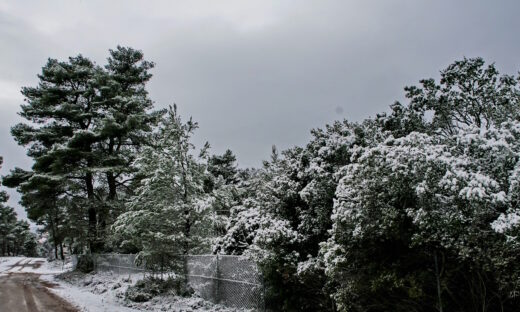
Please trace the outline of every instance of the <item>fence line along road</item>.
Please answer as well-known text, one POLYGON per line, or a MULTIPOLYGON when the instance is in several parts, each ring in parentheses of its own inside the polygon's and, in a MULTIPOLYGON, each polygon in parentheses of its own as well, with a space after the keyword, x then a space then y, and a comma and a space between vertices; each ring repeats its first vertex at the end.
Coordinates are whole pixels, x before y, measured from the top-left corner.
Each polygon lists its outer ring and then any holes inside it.
MULTIPOLYGON (((187 273, 186 275, 189 285, 203 298, 212 302, 222 304, 231 307, 251 309, 261 311, 265 310, 265 301, 263 280, 256 264, 252 261, 241 256, 221 255, 188 255, 183 257, 185 257, 187 273)), ((93 254, 94 266, 97 271, 108 271, 118 274, 129 274, 144 273, 148 271, 142 266, 137 266, 135 263, 136 254, 93 254)))

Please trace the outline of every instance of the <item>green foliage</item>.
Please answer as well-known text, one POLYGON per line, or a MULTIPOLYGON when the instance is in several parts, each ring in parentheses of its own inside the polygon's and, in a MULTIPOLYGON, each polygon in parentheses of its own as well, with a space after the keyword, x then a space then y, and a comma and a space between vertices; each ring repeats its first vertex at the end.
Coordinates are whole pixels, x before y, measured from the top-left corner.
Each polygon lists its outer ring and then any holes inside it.
POLYGON ((186 283, 185 278, 171 277, 171 276, 164 279, 153 277, 148 277, 142 280, 137 281, 134 285, 130 286, 125 292, 125 299, 136 302, 144 302, 150 300, 155 296, 172 292, 176 295, 187 297, 193 294, 193 290, 186 283))
MULTIPOLYGON (((4 191, 0 191, 0 240, 1 256, 14 256, 18 255, 33 256, 37 256, 37 246, 36 235, 30 231, 29 225, 27 221, 18 220, 16 213, 12 207, 5 205, 8 199, 8 195, 4 191)), ((0 169, 3 161, 2 157, 0 157, 0 169)))
POLYGON ((145 86, 152 76, 149 72, 155 64, 143 59, 143 52, 118 46, 115 50, 111 50, 107 65, 103 68, 80 54, 63 62, 50 58, 42 69, 37 86, 21 88, 25 99, 20 114, 28 122, 15 125, 10 132, 20 145, 27 147, 27 153, 34 161, 31 172, 16 168, 6 178, 10 187, 17 187, 30 218, 48 231, 55 246, 67 242, 79 252, 88 249, 92 251, 105 249, 107 230, 117 217, 124 209, 125 197, 132 193, 134 181, 139 178, 135 173, 136 169, 132 166, 136 153, 146 142, 162 111, 154 112, 145 86))
POLYGON ((520 153, 518 123, 513 117, 518 114, 518 89, 508 77, 500 77, 492 66, 484 69, 481 59, 465 60, 450 65, 443 73, 440 86, 432 80, 422 81, 423 88, 407 88, 410 104, 407 108, 397 105, 393 106, 393 113, 381 123, 387 132, 384 140, 375 145, 359 148, 351 159, 352 163, 341 169, 337 174, 341 178, 337 189, 333 215, 332 237, 321 247, 330 284, 335 285, 334 297, 340 311, 434 311, 442 308, 447 311, 514 311, 519 302, 514 294, 518 288, 517 258, 510 255, 516 248, 515 237, 501 235, 496 229, 511 228, 515 225, 499 223, 514 206, 516 174, 520 153), (430 121, 424 115, 429 109, 433 117, 430 121), (409 125, 419 125, 416 129, 409 125))
POLYGON ((238 182, 236 177, 237 173, 236 162, 236 156, 228 148, 222 156, 214 155, 209 158, 208 163, 208 170, 215 178, 222 177, 226 184, 232 184, 238 182))
POLYGON ((192 153, 194 147, 190 141, 191 136, 198 125, 190 119, 184 124, 174 107, 168 111, 167 117, 162 120, 157 130, 153 135, 149 146, 144 147, 133 165, 138 168, 142 179, 136 190, 135 195, 129 198, 129 210, 118 217, 113 227, 116 238, 122 247, 131 245, 140 250, 139 257, 152 270, 162 272, 169 268, 178 272, 183 270, 182 259, 178 255, 198 252, 209 249, 208 238, 210 236, 211 222, 210 218, 211 200, 204 192, 205 167, 195 159, 192 153))
POLYGON ((517 78, 499 75, 493 65, 485 67, 482 59, 463 59, 443 70, 439 84, 431 79, 421 81, 421 86, 405 88, 410 105, 393 104, 390 114, 382 114, 358 124, 337 122, 323 129, 312 130, 313 138, 305 148, 293 148, 278 154, 275 150, 270 161, 244 185, 245 195, 239 204, 232 208, 227 233, 219 240, 218 251, 234 254, 250 254, 258 260, 266 280, 269 307, 286 311, 328 310, 355 311, 435 311, 439 309, 461 311, 514 311, 518 286, 517 243, 520 214, 516 209, 518 177, 517 170, 520 152, 517 117, 520 95, 517 78))
POLYGON ((91 254, 83 254, 78 256, 78 261, 75 269, 83 273, 89 273, 93 271, 94 269, 94 260, 91 254))
MULTIPOLYGON (((44 226, 56 248, 66 243, 78 252, 108 249, 139 252, 138 261, 156 273, 172 270, 182 274, 185 268, 182 254, 210 252, 247 255, 257 260, 264 274, 269 309, 291 311, 514 311, 520 303, 517 295, 520 288, 520 195, 520 78, 499 74, 495 67, 478 58, 458 60, 441 72, 441 80, 423 79, 418 86, 405 87, 408 104, 394 103, 388 112, 358 123, 341 121, 313 131, 309 144, 274 153, 261 169, 238 169, 233 152, 209 156, 207 144, 197 158, 191 137, 198 125, 190 119, 183 123, 174 106, 167 112, 154 112, 145 87, 154 64, 143 59, 142 51, 120 47, 111 51, 106 67, 100 67, 81 55, 62 62, 50 58, 39 76, 39 85, 21 89, 26 101, 20 114, 28 121, 12 127, 12 135, 35 161, 31 171, 16 168, 3 179, 5 185, 18 188, 30 219, 44 226), (110 244, 105 242, 111 229, 110 244)), ((28 235, 28 224, 16 221, 12 208, 5 207, 6 193, 0 193, 0 238, 5 246, 23 246, 27 252, 34 250, 34 236, 28 235)), ((127 299, 141 301, 174 288, 179 295, 189 293, 183 280, 147 280, 128 289, 127 299)))

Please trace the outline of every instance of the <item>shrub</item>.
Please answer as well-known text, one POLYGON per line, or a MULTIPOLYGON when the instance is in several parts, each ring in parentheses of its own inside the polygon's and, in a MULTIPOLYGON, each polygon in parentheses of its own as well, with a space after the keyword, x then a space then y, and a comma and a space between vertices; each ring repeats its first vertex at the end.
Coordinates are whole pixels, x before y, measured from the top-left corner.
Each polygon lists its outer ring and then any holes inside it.
POLYGON ((78 256, 78 260, 77 264, 76 269, 77 270, 84 273, 89 273, 93 271, 94 269, 94 260, 92 256, 92 255, 85 254, 83 255, 78 256))
POLYGON ((183 277, 171 277, 164 279, 153 277, 149 277, 138 281, 133 285, 128 288, 125 293, 125 298, 131 301, 138 302, 142 302, 150 300, 152 297, 170 292, 176 295, 183 296, 191 296, 194 292, 192 288, 188 286, 183 277))

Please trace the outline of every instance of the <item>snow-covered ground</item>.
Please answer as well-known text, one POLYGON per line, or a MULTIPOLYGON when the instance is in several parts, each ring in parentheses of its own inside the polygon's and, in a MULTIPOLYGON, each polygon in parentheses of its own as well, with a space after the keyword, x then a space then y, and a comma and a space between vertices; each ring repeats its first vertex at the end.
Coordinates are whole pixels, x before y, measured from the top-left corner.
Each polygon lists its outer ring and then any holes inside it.
POLYGON ((69 269, 70 269, 70 264, 64 265, 63 262, 49 262, 44 258, 11 257, 0 257, 0 275, 3 275, 11 273, 33 273, 43 275, 53 275, 62 273, 69 269))
POLYGON ((163 295, 152 298, 150 301, 141 303, 132 302, 124 299, 124 293, 128 287, 132 285, 138 280, 143 278, 143 274, 123 275, 119 275, 108 272, 100 272, 92 274, 83 274, 74 272, 64 274, 60 277, 53 280, 61 285, 62 289, 57 289, 56 293, 69 300, 74 301, 78 298, 85 304, 79 306, 86 311, 175 311, 181 312, 196 311, 206 311, 233 312, 242 310, 233 309, 211 303, 195 296, 187 298, 173 295, 163 295))
POLYGON ((106 312, 161 311, 175 311, 179 312, 200 311, 238 312, 243 310, 228 308, 220 305, 216 305, 195 296, 187 298, 173 295, 165 295, 154 297, 149 302, 137 303, 124 300, 124 293, 128 287, 132 285, 138 280, 143 278, 143 274, 123 275, 118 275, 108 272, 85 274, 71 271, 72 265, 68 262, 64 263, 60 261, 49 262, 43 258, 7 257, 0 257, 0 275, 23 273, 32 273, 40 275, 40 279, 52 286, 49 290, 73 304, 81 311, 88 312, 106 312))
POLYGON ((118 311, 125 312, 140 311, 138 310, 129 308, 122 305, 116 297, 113 289, 107 289, 94 291, 91 287, 87 287, 89 283, 83 282, 79 279, 74 282, 67 281, 57 277, 55 274, 51 276, 44 276, 43 279, 59 285, 59 287, 52 289, 54 293, 72 303, 78 307, 80 311, 89 312, 107 312, 118 311))

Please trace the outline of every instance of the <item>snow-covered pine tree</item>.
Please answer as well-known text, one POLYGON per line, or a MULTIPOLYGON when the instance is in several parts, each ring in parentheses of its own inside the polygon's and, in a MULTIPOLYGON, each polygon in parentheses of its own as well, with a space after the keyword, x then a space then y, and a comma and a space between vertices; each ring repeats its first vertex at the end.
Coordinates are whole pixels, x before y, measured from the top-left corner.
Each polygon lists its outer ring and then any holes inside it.
POLYGON ((53 245, 55 258, 64 257, 64 242, 67 238, 70 246, 74 245, 77 249, 81 250, 87 242, 86 238, 88 225, 86 221, 84 210, 79 206, 85 201, 82 197, 70 199, 71 195, 68 195, 64 187, 64 180, 49 175, 26 171, 16 168, 10 172, 10 174, 3 179, 4 184, 10 187, 17 187, 17 190, 22 194, 20 203, 25 208, 28 218, 40 226, 40 230, 49 233, 49 242, 53 245), (70 227, 75 229, 69 231, 70 227))
MULTIPOLYGON (((503 246, 518 230, 518 213, 495 200, 516 180, 512 174, 517 157, 513 146, 499 148, 495 142, 514 142, 514 126, 501 123, 512 122, 518 111, 519 94, 516 80, 508 76, 499 76, 492 65, 485 68, 481 59, 465 59, 455 63, 442 72, 440 85, 431 80, 421 81, 422 87, 406 88, 409 105, 393 104, 391 114, 382 114, 373 120, 369 119, 360 124, 338 123, 313 132, 314 137, 305 148, 294 148, 274 157, 249 183, 248 196, 233 208, 227 233, 221 238, 219 247, 223 252, 254 254, 264 269, 271 304, 286 310, 325 310, 334 308, 326 299, 332 293, 341 310, 363 311, 372 308, 376 311, 396 310, 423 311, 440 306, 439 297, 444 298, 457 289, 460 304, 472 305, 478 302, 499 302, 498 306, 511 299, 503 296, 516 288, 514 244, 503 246), (420 218, 422 210, 407 209, 417 201, 416 186, 427 176, 438 183, 446 171, 448 156, 442 153, 444 147, 455 165, 459 158, 475 164, 459 171, 465 178, 450 195, 443 195, 454 201, 450 206, 439 204, 439 198, 431 195, 420 204, 430 212, 427 221, 420 218), (484 188, 487 201, 470 199, 458 194, 465 186, 472 190, 484 188), (352 204, 358 213, 339 209, 346 203, 359 197, 365 200, 352 204), (367 231, 366 240, 359 242, 351 235, 367 231), (507 235, 502 237, 493 233, 492 225, 507 235), (474 144, 460 143, 471 138, 479 142, 474 144), (346 185, 346 176, 357 177, 346 185), (498 163, 492 159, 496 152, 500 154, 498 163), (322 243, 332 234, 329 244, 322 243), (449 240, 454 246, 442 245, 449 240), (473 256, 460 256, 470 251, 473 256), (494 290, 484 294, 484 288, 494 290), (342 243, 334 243, 337 236, 342 243), (468 222, 476 224, 466 228, 468 222), (362 220, 356 223, 351 218, 362 220)), ((447 300, 444 308, 456 304, 447 300)), ((501 307, 512 307, 509 302, 501 307)))
POLYGON ((133 191, 130 185, 135 179, 134 169, 131 165, 141 146, 147 143, 148 136, 164 111, 151 111, 153 104, 148 95, 145 84, 153 77, 148 71, 155 66, 152 62, 146 61, 142 52, 132 48, 118 46, 115 50, 111 50, 107 65, 97 78, 96 87, 99 91, 96 101, 99 108, 98 117, 94 119, 94 131, 97 139, 96 148, 100 151, 98 172, 106 175, 100 179, 102 183, 106 183, 104 203, 100 207, 100 231, 105 230, 124 209, 124 198, 133 191))
POLYGON ((139 250, 139 258, 145 261, 148 266, 157 271, 169 268, 178 272, 183 270, 183 256, 192 253, 197 253, 209 249, 208 240, 211 233, 211 197, 204 193, 204 184, 206 168, 193 154, 195 149, 190 139, 198 125, 190 119, 183 124, 175 106, 170 108, 166 116, 161 121, 148 146, 144 147, 133 164, 143 177, 133 196, 129 200, 129 210, 118 217, 113 227, 116 241, 121 241, 121 247, 139 250))
POLYGON ((76 196, 84 198, 83 202, 89 221, 89 243, 92 250, 97 239, 97 215, 94 189, 95 183, 94 179, 96 162, 98 156, 93 150, 93 145, 96 139, 93 129, 98 108, 95 103, 96 91, 93 82, 102 70, 82 55, 69 58, 68 62, 63 62, 53 59, 49 59, 38 76, 40 80, 38 86, 21 88, 26 102, 21 107, 23 111, 19 114, 29 122, 21 123, 12 128, 12 134, 19 144, 28 147, 27 155, 34 159, 33 171, 37 175, 52 176, 51 180, 62 180, 58 183, 65 185, 69 181, 81 182, 84 186, 76 196))
POLYGON ((213 250, 217 249, 218 241, 221 236, 225 235, 232 207, 240 203, 242 197, 243 191, 239 183, 238 172, 236 160, 236 156, 228 149, 221 155, 214 155, 206 157, 207 166, 206 164, 207 171, 205 176, 204 187, 205 192, 212 197, 213 225, 214 237, 211 244, 213 250))
MULTIPOLYGON (((152 104, 144 87, 151 77, 149 71, 154 65, 144 60, 142 52, 129 48, 117 47, 116 51, 111 49, 107 67, 103 68, 81 55, 70 57, 68 61, 49 60, 42 69, 37 86, 21 88, 26 101, 20 114, 28 123, 20 123, 12 128, 12 134, 20 145, 28 146, 28 155, 34 159, 33 174, 40 179, 44 176, 59 184, 62 192, 60 199, 73 211, 66 212, 67 218, 78 217, 74 225, 83 225, 84 214, 89 219, 87 237, 82 234, 75 238, 87 239, 89 250, 96 252, 105 249, 106 234, 105 230, 124 209, 124 198, 117 200, 120 193, 124 195, 132 193, 131 184, 135 177, 131 164, 137 151, 145 142, 157 119, 164 112, 151 112, 152 104)), ((78 244, 80 252, 83 244, 78 244)))
MULTIPOLYGON (((0 193, 0 231, 1 251, 1 255, 5 256, 10 254, 12 236, 11 234, 14 228, 16 220, 16 214, 13 208, 6 205, 6 203, 9 197, 5 191, 1 190, 0 193)), ((0 158, 0 169, 3 162, 2 156, 0 158)))
MULTIPOLYGON (((0 189, 0 240, 1 256, 8 256, 22 255, 31 256, 36 256, 36 249, 37 243, 35 234, 31 233, 29 225, 27 221, 17 219, 17 215, 13 208, 4 204, 8 201, 8 196, 6 192, 0 189)), ((2 157, 0 155, 0 168, 1 168, 3 161, 2 157)))
POLYGON ((215 178, 222 177, 226 184, 233 184, 237 182, 237 170, 236 157, 231 150, 227 149, 222 155, 212 155, 208 160, 208 170, 215 178))

